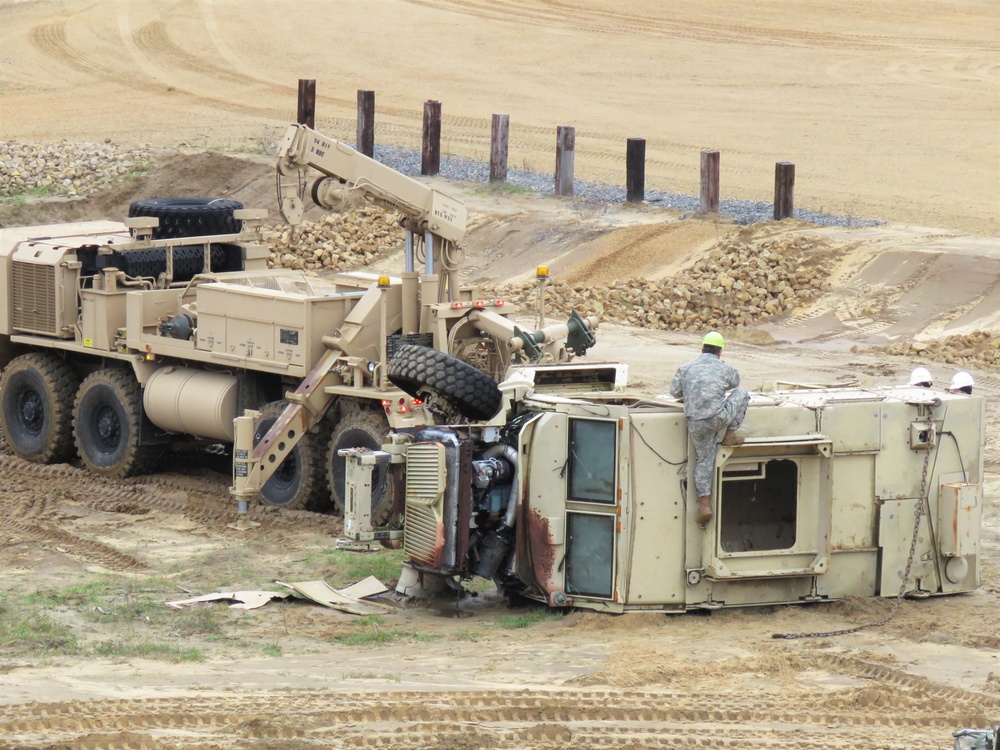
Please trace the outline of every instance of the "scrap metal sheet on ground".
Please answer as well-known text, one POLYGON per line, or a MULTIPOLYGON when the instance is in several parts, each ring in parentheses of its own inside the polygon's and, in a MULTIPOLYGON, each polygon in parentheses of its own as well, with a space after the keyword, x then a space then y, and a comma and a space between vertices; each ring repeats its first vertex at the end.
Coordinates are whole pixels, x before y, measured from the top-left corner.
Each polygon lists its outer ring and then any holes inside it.
POLYGON ((356 615, 383 614, 395 611, 391 606, 364 600, 369 597, 388 592, 387 588, 372 575, 343 589, 335 589, 322 580, 286 583, 275 581, 289 590, 288 592, 258 591, 219 592, 180 600, 170 601, 166 604, 175 609, 182 609, 195 603, 226 600, 233 601, 230 608, 251 609, 260 608, 274 599, 285 599, 292 596, 307 599, 321 605, 356 615))
POLYGON ((342 590, 335 589, 322 580, 314 581, 288 583, 276 581, 279 585, 287 587, 297 595, 328 607, 356 615, 381 614, 390 613, 395 610, 387 605, 369 601, 364 601, 362 597, 372 596, 389 590, 372 576, 342 590))

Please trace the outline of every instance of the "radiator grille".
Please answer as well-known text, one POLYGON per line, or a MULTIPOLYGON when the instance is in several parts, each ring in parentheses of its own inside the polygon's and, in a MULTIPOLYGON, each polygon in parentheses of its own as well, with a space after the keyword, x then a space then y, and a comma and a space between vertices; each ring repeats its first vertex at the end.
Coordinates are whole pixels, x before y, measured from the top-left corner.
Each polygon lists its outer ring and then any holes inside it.
POLYGON ((410 446, 407 452, 406 469, 406 499, 407 505, 413 504, 427 506, 439 504, 444 491, 444 483, 445 469, 444 465, 445 447, 438 443, 421 443, 410 446))
POLYGON ((437 443, 415 444, 407 450, 404 552, 412 559, 435 568, 439 563, 438 557, 443 546, 444 529, 443 524, 443 497, 445 485, 445 447, 437 443))
POLYGON ((12 294, 12 320, 14 330, 52 335, 60 335, 60 328, 57 324, 56 269, 53 265, 18 262, 12 264, 13 287, 12 294))

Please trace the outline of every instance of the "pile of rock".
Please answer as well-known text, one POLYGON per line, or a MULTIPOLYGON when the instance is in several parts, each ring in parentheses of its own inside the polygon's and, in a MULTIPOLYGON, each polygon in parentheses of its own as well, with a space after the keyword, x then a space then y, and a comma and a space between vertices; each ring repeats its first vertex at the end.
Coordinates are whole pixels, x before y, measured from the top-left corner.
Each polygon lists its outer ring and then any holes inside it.
POLYGON ((27 194, 71 196, 89 193, 114 181, 147 171, 155 155, 147 148, 111 143, 73 143, 65 140, 54 144, 33 145, 8 141, 0 142, 0 197, 9 197, 27 194))
POLYGON ((957 365, 977 366, 987 369, 1000 369, 1000 335, 996 335, 988 331, 976 330, 970 333, 951 335, 942 340, 895 342, 883 347, 874 347, 868 350, 894 355, 908 356, 931 361, 957 365))
MULTIPOLYGON (((547 313, 567 316, 573 308, 584 315, 598 315, 605 321, 670 330, 696 330, 743 327, 786 313, 820 294, 826 287, 827 265, 823 259, 822 246, 815 240, 799 237, 755 243, 736 242, 714 249, 688 269, 672 277, 657 281, 633 278, 608 286, 596 287, 584 284, 551 283, 546 290, 547 313)), ((492 294, 508 297, 528 311, 537 307, 537 284, 530 282, 526 284, 494 287, 492 294)))
POLYGON ((397 214, 373 205, 368 205, 343 214, 327 214, 317 221, 305 221, 295 226, 263 227, 272 250, 268 266, 299 270, 317 271, 324 270, 350 270, 370 265, 384 255, 401 250, 405 236, 397 214))

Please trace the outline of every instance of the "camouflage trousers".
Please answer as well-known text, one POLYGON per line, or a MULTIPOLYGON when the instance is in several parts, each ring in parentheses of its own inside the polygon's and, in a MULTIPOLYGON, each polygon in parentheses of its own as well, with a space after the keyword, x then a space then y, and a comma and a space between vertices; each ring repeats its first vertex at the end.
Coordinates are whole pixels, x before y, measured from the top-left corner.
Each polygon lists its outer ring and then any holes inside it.
POLYGON ((707 419, 688 420, 687 424, 696 452, 697 460, 694 472, 695 486, 699 497, 711 495, 714 474, 718 434, 723 428, 735 430, 739 428, 744 419, 750 395, 744 389, 736 388, 726 397, 718 414, 707 419))

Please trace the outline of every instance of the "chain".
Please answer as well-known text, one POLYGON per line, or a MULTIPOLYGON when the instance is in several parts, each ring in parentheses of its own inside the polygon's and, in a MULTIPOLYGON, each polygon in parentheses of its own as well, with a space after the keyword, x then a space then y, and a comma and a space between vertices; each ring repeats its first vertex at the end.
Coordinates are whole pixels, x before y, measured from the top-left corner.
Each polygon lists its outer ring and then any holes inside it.
POLYGON ((777 633, 771 636, 775 639, 791 639, 824 638, 856 633, 867 629, 884 626, 894 618, 905 596, 916 550, 920 522, 925 510, 928 500, 927 483, 929 462, 931 450, 928 446, 924 459, 922 471, 920 493, 914 512, 914 524, 910 548, 904 571, 900 588, 890 613, 881 620, 850 628, 822 632, 800 633, 777 633))

